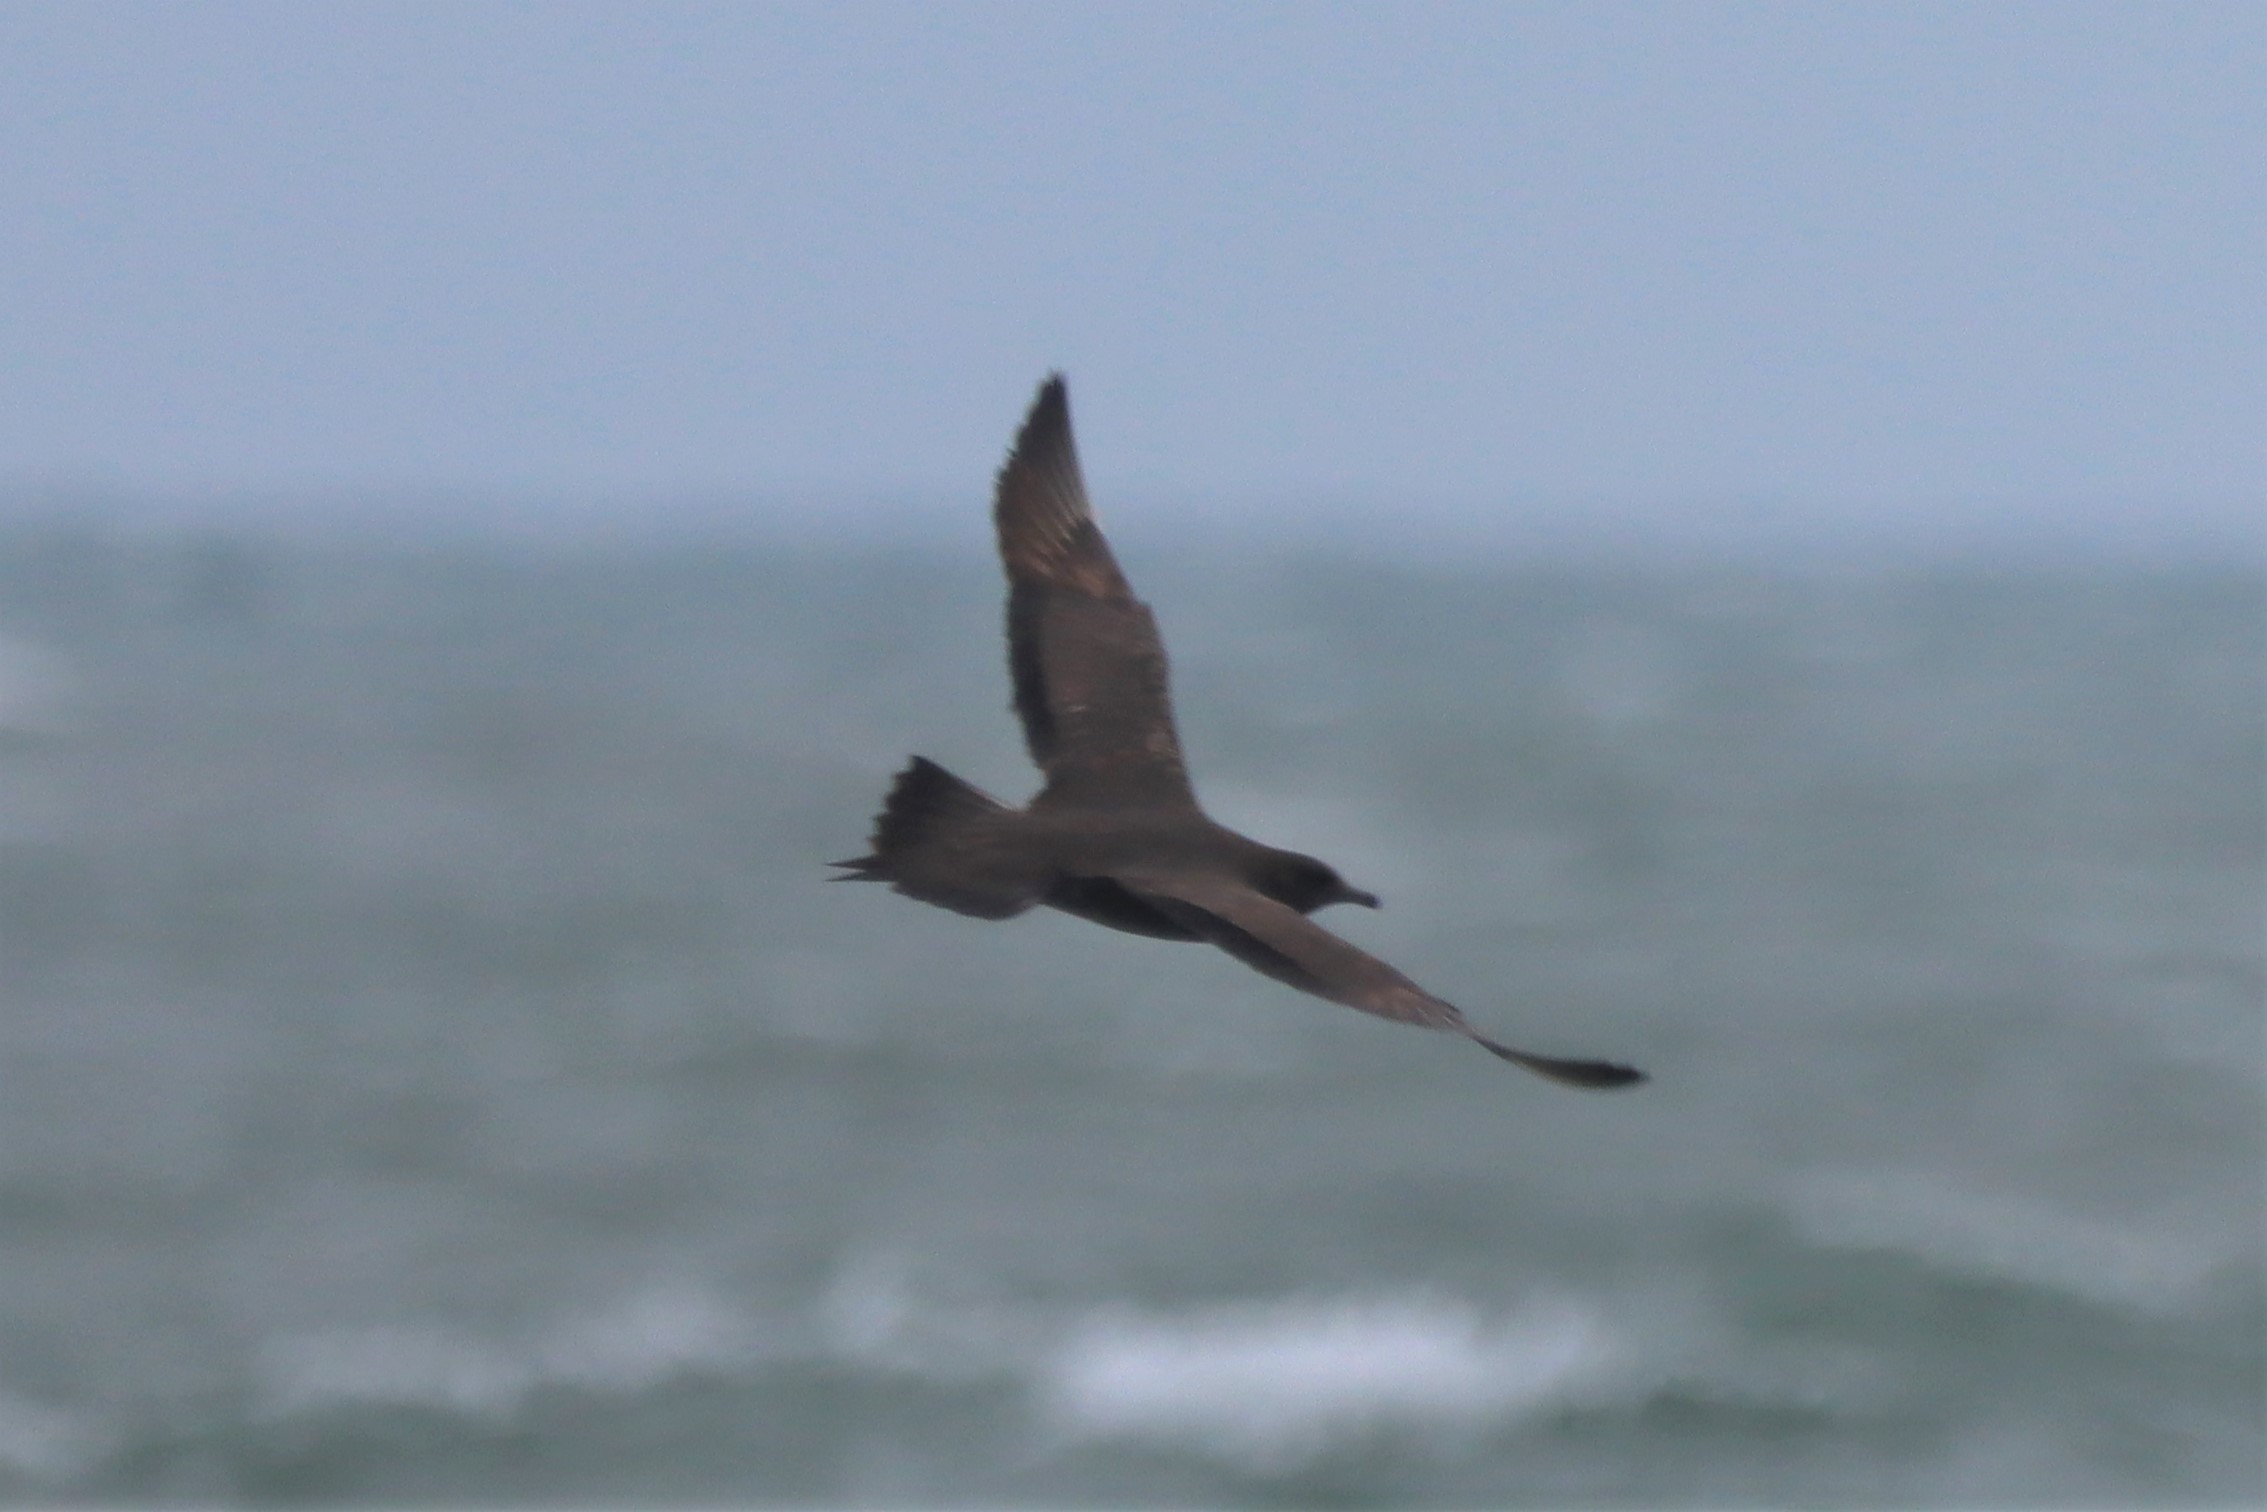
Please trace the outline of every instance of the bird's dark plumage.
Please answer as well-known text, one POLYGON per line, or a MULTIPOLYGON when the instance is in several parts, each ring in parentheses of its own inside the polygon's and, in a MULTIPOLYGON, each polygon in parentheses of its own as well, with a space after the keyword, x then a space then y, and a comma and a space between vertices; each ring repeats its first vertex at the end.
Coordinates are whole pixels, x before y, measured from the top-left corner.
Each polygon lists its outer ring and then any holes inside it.
POLYGON ((1009 584, 1008 639, 1015 703, 1033 759, 1047 776, 1040 804, 1163 802, 1195 807, 1171 715, 1165 655, 1153 615, 1132 593, 1089 509, 1073 441, 1065 384, 1058 374, 1044 384, 997 479, 994 511, 1000 551, 1009 584))
POLYGON ((1062 377, 1044 382, 997 480, 994 513, 1008 593, 1007 636, 1015 706, 1045 785, 1026 809, 1011 808, 919 756, 899 774, 876 821, 869 855, 840 862, 841 880, 882 880, 910 897, 972 916, 999 920, 1042 904, 1139 935, 1209 942, 1278 982, 1381 1017, 1455 1033, 1536 1074, 1583 1088, 1628 1087, 1645 1074, 1615 1063, 1558 1059, 1516 1050, 1480 1035, 1454 1007, 1305 917, 1332 902, 1378 903, 1316 858, 1265 846, 1210 820, 1195 801, 1172 720, 1166 660, 1154 617, 1132 591, 1091 514, 1078 464, 1062 377))

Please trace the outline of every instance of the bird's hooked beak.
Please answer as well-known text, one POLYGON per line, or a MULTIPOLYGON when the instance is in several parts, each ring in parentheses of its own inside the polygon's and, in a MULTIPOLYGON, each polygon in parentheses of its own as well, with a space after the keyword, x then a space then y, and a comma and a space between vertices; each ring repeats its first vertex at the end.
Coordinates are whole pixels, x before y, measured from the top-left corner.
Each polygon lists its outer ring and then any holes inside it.
POLYGON ((1382 909, 1381 901, 1375 894, 1356 889, 1347 888, 1341 900, 1352 903, 1374 910, 1382 909))

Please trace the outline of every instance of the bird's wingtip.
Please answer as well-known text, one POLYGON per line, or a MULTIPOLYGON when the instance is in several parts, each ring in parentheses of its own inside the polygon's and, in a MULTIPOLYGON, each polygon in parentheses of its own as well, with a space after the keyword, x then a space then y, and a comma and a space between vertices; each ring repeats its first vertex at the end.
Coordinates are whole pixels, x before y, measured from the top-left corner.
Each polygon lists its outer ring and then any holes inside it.
POLYGON ((1643 1085, 1651 1079, 1648 1073, 1629 1065, 1609 1061, 1564 1059, 1527 1053, 1475 1036, 1478 1043, 1498 1057, 1551 1080, 1587 1090, 1618 1090, 1643 1085))
POLYGON ((1041 382, 1028 409, 1024 425, 1018 439, 1019 446, 1039 436, 1068 428, 1067 378, 1060 370, 1053 370, 1041 382))

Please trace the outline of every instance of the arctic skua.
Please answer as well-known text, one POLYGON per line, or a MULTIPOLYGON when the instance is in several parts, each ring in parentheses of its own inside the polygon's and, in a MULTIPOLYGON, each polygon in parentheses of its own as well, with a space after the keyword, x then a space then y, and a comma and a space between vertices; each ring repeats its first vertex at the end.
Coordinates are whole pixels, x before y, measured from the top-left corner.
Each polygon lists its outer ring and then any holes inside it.
POLYGON ((877 880, 914 899, 982 919, 1006 919, 1041 904, 1137 935, 1213 944, 1261 973, 1309 993, 1380 1017, 1464 1036, 1508 1062, 1558 1082, 1590 1089, 1624 1088, 1647 1080, 1633 1067, 1604 1061, 1554 1058, 1513 1048, 1480 1034, 1455 1007, 1306 917, 1333 903, 1380 904, 1315 857, 1264 845, 1211 820, 1195 799, 1172 718, 1166 659, 1153 614, 1133 593, 1091 513, 1075 450, 1064 379, 1057 373, 1043 383, 996 481, 994 516, 1008 584, 1007 639, 1015 709, 1045 784, 1023 809, 1003 804, 922 756, 897 775, 874 825, 869 855, 839 862, 839 880, 877 880))

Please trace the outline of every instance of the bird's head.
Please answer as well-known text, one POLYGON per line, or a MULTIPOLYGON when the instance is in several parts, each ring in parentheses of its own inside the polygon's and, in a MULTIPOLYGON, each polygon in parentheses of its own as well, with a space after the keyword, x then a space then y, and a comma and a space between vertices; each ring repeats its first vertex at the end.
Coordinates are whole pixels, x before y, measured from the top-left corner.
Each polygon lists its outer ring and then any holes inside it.
POLYGON ((1354 903, 1374 910, 1382 906, 1374 894, 1351 887, 1334 868, 1316 858, 1295 852, 1269 850, 1263 855, 1252 880, 1256 889, 1303 914, 1335 903, 1354 903))

